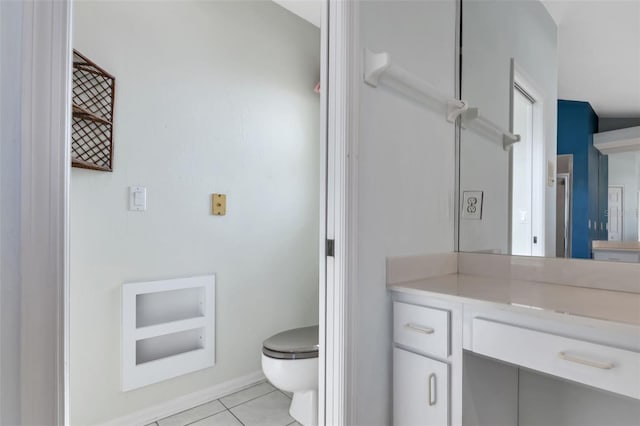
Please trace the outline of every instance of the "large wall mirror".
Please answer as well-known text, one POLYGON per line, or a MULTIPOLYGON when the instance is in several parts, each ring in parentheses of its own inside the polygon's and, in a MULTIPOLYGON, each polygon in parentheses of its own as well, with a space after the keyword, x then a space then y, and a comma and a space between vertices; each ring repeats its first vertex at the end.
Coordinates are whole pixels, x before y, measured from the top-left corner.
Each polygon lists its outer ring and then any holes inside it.
POLYGON ((461 51, 461 98, 472 107, 462 115, 459 150, 459 251, 535 256, 640 262, 640 1, 591 0, 587 1, 531 0, 490 1, 484 0, 462 0, 461 51), (483 122, 488 132, 471 131, 474 122, 483 122))

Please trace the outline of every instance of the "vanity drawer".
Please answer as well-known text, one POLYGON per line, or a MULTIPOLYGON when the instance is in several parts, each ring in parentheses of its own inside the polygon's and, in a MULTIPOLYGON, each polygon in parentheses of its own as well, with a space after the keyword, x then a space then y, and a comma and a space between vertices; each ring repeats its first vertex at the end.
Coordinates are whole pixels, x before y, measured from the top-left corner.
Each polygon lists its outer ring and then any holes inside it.
POLYGON ((514 364, 634 398, 640 399, 640 353, 621 349, 504 324, 485 319, 475 318, 472 325, 472 342, 473 352, 514 364))
POLYGON ((409 304, 400 302, 394 302, 394 341, 399 344, 436 357, 442 358, 446 358, 450 355, 449 332, 449 323, 450 313, 445 310, 437 309, 409 304))
POLYGON ((614 261, 621 262, 627 262, 636 263, 640 262, 640 252, 630 251, 597 250, 595 248, 593 251, 593 256, 594 260, 614 261))

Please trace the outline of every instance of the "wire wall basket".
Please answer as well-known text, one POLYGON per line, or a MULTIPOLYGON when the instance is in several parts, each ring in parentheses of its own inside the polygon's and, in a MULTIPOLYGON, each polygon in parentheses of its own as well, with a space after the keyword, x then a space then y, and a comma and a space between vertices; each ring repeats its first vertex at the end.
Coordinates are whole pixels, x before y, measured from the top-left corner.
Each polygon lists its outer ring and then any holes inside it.
POLYGON ((72 166, 81 168, 104 171, 113 171, 113 122, 115 91, 115 78, 83 55, 74 49, 73 54, 72 122, 72 144, 71 148, 72 166))

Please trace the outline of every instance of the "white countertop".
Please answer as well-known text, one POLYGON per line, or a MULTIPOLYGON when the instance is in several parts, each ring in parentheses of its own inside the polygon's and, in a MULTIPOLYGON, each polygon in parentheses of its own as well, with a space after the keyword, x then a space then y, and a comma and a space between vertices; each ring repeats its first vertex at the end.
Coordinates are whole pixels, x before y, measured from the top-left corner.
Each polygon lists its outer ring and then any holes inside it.
POLYGON ((421 280, 399 283, 388 286, 390 290, 412 293, 427 293, 510 305, 570 314, 585 317, 640 326, 640 294, 627 292, 580 287, 529 281, 458 274, 450 274, 421 280))
POLYGON ((640 251, 640 241, 611 241, 594 240, 592 243, 592 250, 600 250, 623 251, 630 251, 635 252, 640 251))

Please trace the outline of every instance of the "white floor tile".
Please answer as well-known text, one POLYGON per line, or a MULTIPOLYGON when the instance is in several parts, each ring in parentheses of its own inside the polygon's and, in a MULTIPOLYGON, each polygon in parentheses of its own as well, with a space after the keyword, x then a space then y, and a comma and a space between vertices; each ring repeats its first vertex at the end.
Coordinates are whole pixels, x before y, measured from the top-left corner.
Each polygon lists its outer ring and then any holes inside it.
POLYGON ((277 389, 267 382, 263 382, 243 390, 227 396, 220 399, 220 400, 227 408, 231 408, 248 401, 271 392, 277 389))
POLYGON ((243 426, 229 411, 225 411, 220 413, 203 419, 189 425, 190 426, 243 426))
POLYGON ((280 392, 275 391, 240 405, 230 410, 245 426, 285 426, 295 421, 288 413, 291 400, 280 392))
POLYGON ((225 407, 217 400, 197 406, 191 409, 178 413, 174 415, 157 421, 158 426, 182 426, 221 412, 225 410, 225 407))

